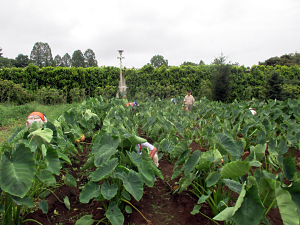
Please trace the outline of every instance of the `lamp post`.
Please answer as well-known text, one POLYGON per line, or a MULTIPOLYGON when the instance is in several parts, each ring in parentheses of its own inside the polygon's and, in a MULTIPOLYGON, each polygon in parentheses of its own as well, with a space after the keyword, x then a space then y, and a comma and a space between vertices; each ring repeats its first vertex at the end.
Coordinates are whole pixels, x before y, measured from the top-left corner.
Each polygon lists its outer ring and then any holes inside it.
POLYGON ((127 87, 126 87, 124 75, 122 73, 122 59, 125 59, 125 57, 122 57, 122 52, 123 54, 124 50, 118 50, 118 51, 120 55, 121 56, 116 58, 120 59, 120 79, 119 88, 119 92, 122 96, 123 97, 125 96, 126 98, 126 91, 127 87))

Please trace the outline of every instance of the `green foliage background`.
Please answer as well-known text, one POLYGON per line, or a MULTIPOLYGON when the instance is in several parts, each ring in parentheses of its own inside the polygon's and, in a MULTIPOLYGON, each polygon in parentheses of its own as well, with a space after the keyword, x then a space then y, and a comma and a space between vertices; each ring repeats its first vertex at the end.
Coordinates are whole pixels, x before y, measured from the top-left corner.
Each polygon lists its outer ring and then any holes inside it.
MULTIPOLYGON (((92 97, 100 95, 106 95, 106 97, 114 97, 117 91, 119 83, 120 69, 112 66, 102 67, 77 68, 73 67, 69 68, 63 67, 46 67, 40 68, 30 63, 26 68, 6 68, 0 70, 0 77, 3 81, 8 80, 31 92, 32 94, 41 93, 41 89, 44 88, 42 93, 49 93, 53 92, 52 96, 58 93, 59 99, 48 100, 43 98, 42 102, 46 104, 66 102, 79 101, 87 96, 92 97)), ((149 64, 138 70, 134 68, 123 70, 128 88, 128 92, 127 96, 129 99, 142 100, 148 97, 155 98, 168 98, 185 95, 187 90, 192 90, 192 95, 197 98, 205 97, 212 100, 216 93, 215 87, 213 87, 213 76, 218 70, 216 65, 206 65, 192 66, 190 65, 172 66, 168 68, 164 65, 158 68, 155 68, 149 64)), ((231 102, 235 100, 249 100, 253 98, 264 100, 268 98, 268 91, 271 87, 268 81, 274 71, 279 74, 282 88, 282 100, 289 98, 294 98, 298 99, 300 95, 299 83, 300 79, 300 69, 298 65, 290 66, 271 66, 255 65, 250 68, 239 66, 230 65, 229 79, 231 88, 224 102, 231 102)))

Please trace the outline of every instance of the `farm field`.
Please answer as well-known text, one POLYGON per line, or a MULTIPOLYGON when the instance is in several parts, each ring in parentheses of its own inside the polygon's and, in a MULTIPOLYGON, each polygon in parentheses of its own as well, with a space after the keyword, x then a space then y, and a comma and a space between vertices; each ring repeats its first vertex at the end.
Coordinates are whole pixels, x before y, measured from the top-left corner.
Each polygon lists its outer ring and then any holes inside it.
POLYGON ((1 206, 1 218, 4 225, 23 220, 24 224, 191 224, 299 224, 299 161, 300 125, 299 104, 296 100, 260 102, 256 101, 224 104, 203 99, 197 102, 192 112, 183 111, 181 104, 176 105, 166 100, 158 101, 146 101, 133 111, 126 104, 125 100, 99 98, 92 98, 73 108, 65 111, 42 128, 35 124, 28 130, 20 128, 3 144, 0 168, 1 206), (147 151, 143 149, 142 154, 138 154, 136 144, 147 141, 159 149, 159 168, 155 167, 147 151), (257 115, 250 114, 249 107, 257 108, 257 115), (18 207, 11 207, 14 203, 18 207), (10 182, 5 181, 10 177, 10 182))

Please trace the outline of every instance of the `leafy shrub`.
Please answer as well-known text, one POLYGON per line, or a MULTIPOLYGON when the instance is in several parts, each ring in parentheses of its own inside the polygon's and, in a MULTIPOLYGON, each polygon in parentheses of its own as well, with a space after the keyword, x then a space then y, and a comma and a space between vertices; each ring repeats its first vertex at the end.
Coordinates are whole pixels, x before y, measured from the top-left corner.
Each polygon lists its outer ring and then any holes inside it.
POLYGON ((119 88, 112 86, 108 85, 104 88, 98 87, 94 90, 94 95, 95 97, 98 96, 102 95, 106 97, 107 98, 112 98, 116 96, 118 89, 119 88))
POLYGON ((30 92, 25 89, 18 84, 13 83, 13 82, 8 80, 4 80, 0 79, 0 99, 1 103, 8 102, 16 103, 20 105, 31 101, 33 100, 33 97, 30 92))
POLYGON ((81 102, 86 99, 85 90, 85 89, 74 88, 70 90, 70 97, 72 102, 81 102))
POLYGON ((37 91, 37 101, 42 104, 48 105, 52 105, 62 103, 66 103, 67 92, 63 92, 66 90, 60 90, 54 89, 47 87, 48 88, 44 87, 37 91))

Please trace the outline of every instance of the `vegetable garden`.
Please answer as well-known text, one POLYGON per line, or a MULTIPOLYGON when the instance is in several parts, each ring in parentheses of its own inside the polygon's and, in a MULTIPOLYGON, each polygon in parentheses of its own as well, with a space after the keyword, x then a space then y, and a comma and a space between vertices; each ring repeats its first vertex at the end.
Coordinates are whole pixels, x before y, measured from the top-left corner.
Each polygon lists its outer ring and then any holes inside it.
POLYGON ((145 101, 134 111, 125 106, 127 100, 115 99, 107 99, 100 97, 87 99, 80 106, 66 111, 56 120, 41 127, 34 122, 29 131, 25 128, 17 130, 3 146, 1 152, 0 177, 1 199, 0 211, 2 224, 158 224, 299 224, 300 196, 299 169, 300 119, 300 106, 296 100, 277 101, 271 100, 267 103, 258 101, 223 103, 209 101, 204 98, 197 102, 192 112, 185 112, 180 104, 176 105, 167 100, 145 101), (154 165, 146 149, 140 155, 136 145, 147 140, 158 148, 160 163, 159 169, 154 165), (257 115, 250 114, 249 107, 257 108, 257 115))

